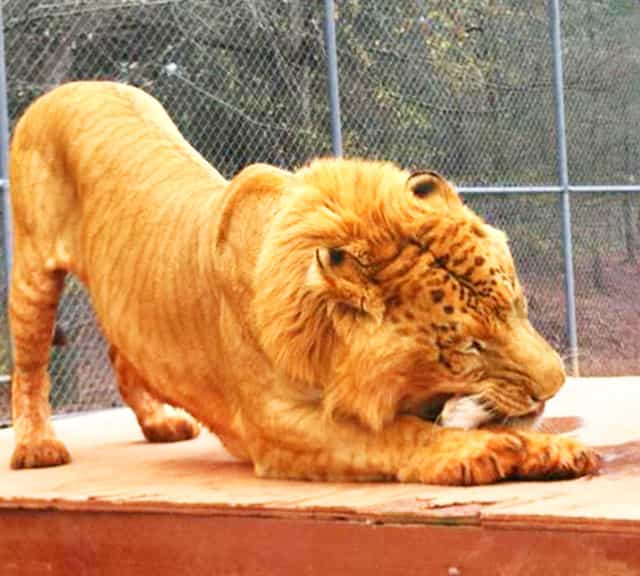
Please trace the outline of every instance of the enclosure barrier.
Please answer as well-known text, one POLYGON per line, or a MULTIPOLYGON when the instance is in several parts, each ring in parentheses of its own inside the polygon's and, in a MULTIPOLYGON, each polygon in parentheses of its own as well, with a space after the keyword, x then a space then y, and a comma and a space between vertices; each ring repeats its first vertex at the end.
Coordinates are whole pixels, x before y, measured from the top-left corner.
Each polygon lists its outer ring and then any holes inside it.
MULTIPOLYGON (((506 229, 528 297, 532 321, 563 354, 572 374, 640 373, 640 281, 639 251, 640 187, 636 184, 640 159, 640 50, 636 40, 640 26, 640 6, 635 2, 548 1, 547 5, 514 7, 507 1, 481 2, 471 9, 440 0, 421 3, 370 1, 365 11, 357 1, 307 3, 140 0, 91 2, 87 0, 3 0, 0 31, 0 182, 3 192, 4 304, 11 259, 7 179, 8 130, 31 100, 58 83, 77 78, 108 78, 139 85, 159 98, 192 144, 228 177, 253 160, 293 167, 317 155, 356 155, 390 159, 409 167, 435 167, 454 180, 467 202, 490 222, 506 229)), ((70 338, 66 347, 53 349, 54 410, 73 411, 118 403, 104 346, 80 285, 69 280, 58 317, 70 338)), ((0 397, 0 421, 9 419, 8 378, 10 367, 6 310, 3 304, 0 397)))

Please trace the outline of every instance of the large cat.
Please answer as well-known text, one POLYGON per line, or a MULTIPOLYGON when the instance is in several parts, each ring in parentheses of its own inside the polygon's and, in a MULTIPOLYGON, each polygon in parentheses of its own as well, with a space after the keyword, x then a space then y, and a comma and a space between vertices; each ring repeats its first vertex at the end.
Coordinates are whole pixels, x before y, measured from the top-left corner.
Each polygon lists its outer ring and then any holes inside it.
POLYGON ((158 102, 138 89, 105 81, 66 84, 35 100, 18 123, 12 142, 10 175, 15 253, 9 307, 14 356, 13 415, 16 439, 13 468, 57 465, 71 459, 50 425, 48 361, 57 305, 66 272, 73 273, 85 284, 107 341, 122 396, 134 411, 148 440, 173 441, 194 437, 199 430, 193 419, 164 405, 179 406, 216 433, 235 456, 252 461, 257 474, 270 477, 318 479, 387 479, 449 484, 487 483, 504 478, 574 477, 597 469, 597 454, 573 440, 500 426, 505 420, 535 417, 565 380, 561 359, 528 322, 525 300, 504 235, 464 206, 451 184, 435 172, 410 173, 390 163, 335 159, 317 160, 293 173, 265 165, 251 165, 227 182, 184 139, 158 102), (461 426, 451 429, 432 422, 446 401, 449 409, 441 422, 461 426))

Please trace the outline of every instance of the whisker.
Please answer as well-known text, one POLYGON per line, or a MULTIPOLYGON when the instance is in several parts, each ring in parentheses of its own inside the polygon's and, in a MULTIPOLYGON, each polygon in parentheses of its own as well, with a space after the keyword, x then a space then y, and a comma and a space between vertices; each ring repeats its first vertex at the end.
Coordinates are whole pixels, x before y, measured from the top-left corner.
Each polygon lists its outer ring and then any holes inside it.
POLYGON ((441 427, 442 414, 440 413, 439 413, 432 423, 434 424, 431 428, 429 433, 428 442, 431 442, 434 435, 436 431, 436 427, 441 427))

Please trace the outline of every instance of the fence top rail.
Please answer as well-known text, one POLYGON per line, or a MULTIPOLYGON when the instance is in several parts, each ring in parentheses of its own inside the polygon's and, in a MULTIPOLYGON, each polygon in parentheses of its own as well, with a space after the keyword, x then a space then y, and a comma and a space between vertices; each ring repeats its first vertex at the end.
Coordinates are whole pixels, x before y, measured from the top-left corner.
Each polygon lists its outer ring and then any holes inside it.
MULTIPOLYGON (((540 186, 457 186, 458 193, 467 194, 530 194, 561 193, 565 191, 564 187, 557 185, 540 186)), ((578 193, 640 193, 640 185, 570 185, 567 188, 567 192, 578 193)))
POLYGON ((640 185, 569 185, 569 192, 579 192, 590 193, 597 192, 611 192, 615 193, 622 192, 640 192, 640 185))

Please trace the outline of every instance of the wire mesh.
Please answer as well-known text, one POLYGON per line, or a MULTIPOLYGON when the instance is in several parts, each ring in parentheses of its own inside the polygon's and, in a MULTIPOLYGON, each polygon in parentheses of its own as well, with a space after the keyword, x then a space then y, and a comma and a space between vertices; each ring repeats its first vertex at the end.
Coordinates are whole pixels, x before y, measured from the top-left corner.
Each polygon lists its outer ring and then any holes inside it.
POLYGON ((623 194, 587 194, 579 193, 572 196, 574 256, 576 283, 576 304, 579 340, 580 362, 582 372, 589 375, 623 375, 640 373, 640 282, 640 194, 635 193, 623 194))
POLYGON ((607 183, 626 184, 639 184, 640 162, 640 60, 640 4, 627 0, 615 2, 583 2, 579 0, 570 0, 563 3, 565 77, 566 91, 565 95, 568 137, 568 156, 570 179, 573 184, 607 183))
MULTIPOLYGON (((142 87, 159 99, 192 144, 227 177, 255 160, 291 168, 331 151, 322 4, 288 0, 3 0, 11 125, 34 98, 64 81, 87 78, 113 79, 142 87)), ((346 155, 395 160, 406 167, 436 168, 463 186, 557 184, 552 73, 548 15, 545 2, 416 0, 335 2, 343 141, 346 155)), ((638 184, 640 153, 640 43, 640 5, 634 0, 563 0, 563 23, 569 167, 571 184, 598 183, 638 184)), ((637 346, 640 215, 640 194, 572 194, 575 260, 581 364, 584 374, 640 373, 640 351, 637 346)), ((552 194, 485 195, 468 193, 465 200, 490 222, 507 231, 528 298, 532 321, 561 352, 567 348, 559 196, 552 194)), ((56 412, 111 406, 119 402, 103 342, 81 285, 69 279, 57 316, 70 341, 52 352, 53 405, 56 412)), ((10 369, 4 304, 0 309, 0 373, 10 369)), ((0 383, 0 421, 9 418, 8 385, 0 383)))
POLYGON ((551 59, 547 20, 543 3, 486 2, 464 3, 437 0, 426 2, 347 2, 339 4, 338 39, 341 79, 341 105, 344 120, 343 137, 346 153, 394 159, 405 165, 436 166, 460 184, 533 184, 555 182, 554 120, 551 84, 551 59))
MULTIPOLYGON (((585 2, 570 0, 564 2, 564 44, 569 170, 572 184, 587 184, 595 182, 639 185, 640 163, 640 52, 640 4, 625 0, 614 2, 585 2)), ((597 376, 640 373, 640 290, 638 280, 640 276, 640 194, 575 193, 571 199, 572 206, 576 299, 581 370, 586 374, 597 376)))
MULTIPOLYGON (((9 113, 12 126, 32 99, 67 80, 94 78, 118 80, 142 87, 162 102, 187 139, 225 175, 230 176, 247 164, 257 161, 292 167, 330 150, 326 96, 326 69, 322 30, 323 10, 303 2, 244 1, 86 0, 4 0, 3 5, 7 59, 9 113)), ((96 326, 84 292, 76 282, 69 281, 59 307, 58 321, 70 338, 66 346, 53 349, 51 371, 53 385, 51 399, 54 412, 111 406, 119 401, 113 382, 104 340, 96 326)), ((0 384, 0 420, 9 418, 9 393, 7 384, 0 384)), ((1 348, 3 374, 8 370, 8 354, 1 348)), ((2 328, 6 328, 6 311, 3 306, 2 328)))

